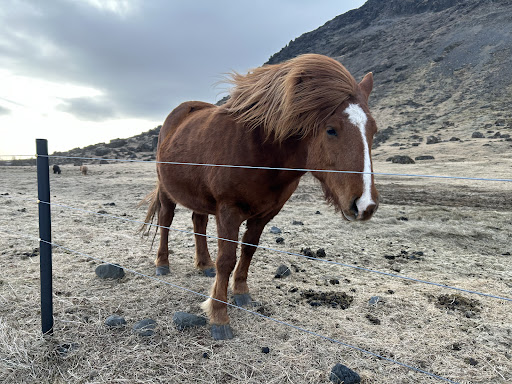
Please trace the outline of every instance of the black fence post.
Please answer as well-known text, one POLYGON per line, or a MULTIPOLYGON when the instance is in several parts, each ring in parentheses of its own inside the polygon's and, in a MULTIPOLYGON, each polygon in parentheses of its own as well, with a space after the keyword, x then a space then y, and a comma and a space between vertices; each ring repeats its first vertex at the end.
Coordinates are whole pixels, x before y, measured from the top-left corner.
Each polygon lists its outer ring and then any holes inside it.
POLYGON ((38 196, 40 252, 40 272, 41 294, 41 316, 42 330, 43 334, 53 334, 53 312, 52 289, 52 256, 51 235, 50 194, 49 171, 48 146, 46 139, 36 139, 38 196))

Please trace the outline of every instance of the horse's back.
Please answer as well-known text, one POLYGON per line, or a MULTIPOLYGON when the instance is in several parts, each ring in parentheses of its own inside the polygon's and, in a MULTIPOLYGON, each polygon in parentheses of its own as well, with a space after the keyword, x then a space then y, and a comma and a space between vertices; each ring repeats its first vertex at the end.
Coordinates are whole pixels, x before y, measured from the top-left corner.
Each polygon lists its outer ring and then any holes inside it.
POLYGON ((169 135, 172 135, 181 124, 189 117, 195 112, 206 109, 217 108, 215 105, 208 103, 200 101, 188 101, 181 104, 177 107, 169 114, 164 122, 160 131, 158 147, 162 145, 165 139, 169 139, 169 135))

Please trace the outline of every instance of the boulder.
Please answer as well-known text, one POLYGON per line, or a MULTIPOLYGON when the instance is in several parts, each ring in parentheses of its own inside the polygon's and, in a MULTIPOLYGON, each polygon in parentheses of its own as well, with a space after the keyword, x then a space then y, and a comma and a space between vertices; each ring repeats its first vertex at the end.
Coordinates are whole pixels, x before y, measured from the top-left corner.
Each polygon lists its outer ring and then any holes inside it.
POLYGON ((275 234, 281 234, 282 232, 280 228, 273 226, 272 226, 269 231, 270 233, 275 234))
POLYGON ((106 145, 107 147, 112 148, 119 148, 124 146, 129 142, 125 139, 113 139, 107 144, 106 145))
POLYGON ((98 147, 97 147, 94 152, 95 156, 103 156, 109 153, 110 153, 110 149, 102 146, 98 147))
POLYGON ((415 157, 416 162, 417 161, 426 160, 433 160, 435 159, 434 156, 426 155, 422 155, 424 156, 419 156, 415 157))
POLYGON ((358 374, 342 364, 338 363, 332 368, 330 376, 330 381, 336 384, 355 384, 360 383, 361 379, 358 374))
POLYGON ((111 278, 112 279, 119 279, 124 278, 125 274, 124 270, 120 266, 111 264, 102 264, 97 267, 95 271, 96 275, 100 278, 105 279, 111 278))
POLYGON ((126 321, 123 317, 116 315, 110 315, 105 321, 105 325, 106 325, 109 327, 120 327, 126 325, 126 321))
POLYGON ((191 314, 184 312, 176 312, 173 316, 172 320, 177 329, 181 331, 188 328, 195 327, 205 326, 207 323, 207 319, 204 317, 191 314))
POLYGON ((154 329, 156 328, 157 322, 152 319, 145 319, 136 323, 132 328, 132 332, 140 336, 146 337, 148 336, 152 336, 154 333, 154 329))
POLYGON ((280 265, 277 270, 275 276, 275 278, 282 278, 290 275, 291 273, 291 272, 288 266, 284 265, 280 265))
POLYGON ((428 136, 427 139, 426 144, 436 144, 440 142, 440 139, 438 137, 434 136, 428 136))
POLYGON ((415 161, 411 158, 409 156, 403 155, 396 155, 392 157, 387 159, 387 161, 391 161, 392 163, 407 164, 415 164, 415 161))

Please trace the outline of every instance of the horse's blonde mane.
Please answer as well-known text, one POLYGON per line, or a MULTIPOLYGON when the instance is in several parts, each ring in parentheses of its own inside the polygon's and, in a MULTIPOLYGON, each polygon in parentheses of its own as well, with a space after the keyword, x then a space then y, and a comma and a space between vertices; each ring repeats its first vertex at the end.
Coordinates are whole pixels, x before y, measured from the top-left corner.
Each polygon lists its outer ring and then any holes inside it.
POLYGON ((232 73, 230 82, 235 85, 232 90, 230 99, 221 107, 222 111, 231 115, 240 123, 251 129, 262 127, 266 136, 280 142, 292 136, 304 136, 316 131, 321 123, 327 119, 335 110, 338 106, 351 96, 356 94, 358 86, 351 74, 337 61, 326 56, 315 54, 305 54, 280 64, 264 66, 253 70, 246 75, 232 73))

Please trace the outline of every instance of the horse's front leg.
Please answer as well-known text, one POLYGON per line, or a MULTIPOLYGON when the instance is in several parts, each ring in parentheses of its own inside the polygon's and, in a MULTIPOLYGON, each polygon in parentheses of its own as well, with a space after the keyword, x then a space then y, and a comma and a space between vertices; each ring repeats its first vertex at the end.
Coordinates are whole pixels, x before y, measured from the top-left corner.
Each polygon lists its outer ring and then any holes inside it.
POLYGON ((233 276, 232 288, 235 304, 239 306, 247 306, 252 303, 252 299, 249 293, 249 289, 247 283, 248 272, 251 261, 259 243, 262 232, 265 226, 280 210, 280 208, 265 216, 252 218, 247 220, 247 228, 242 239, 241 254, 233 276))
POLYGON ((235 266, 236 262, 236 255, 239 227, 242 220, 236 213, 232 213, 229 209, 219 210, 216 216, 218 236, 219 236, 218 247, 218 253, 216 261, 216 277, 210 295, 212 297, 203 303, 203 308, 208 315, 210 320, 212 337, 217 340, 230 339, 234 337, 229 322, 229 318, 227 312, 227 294, 229 277, 235 266))

